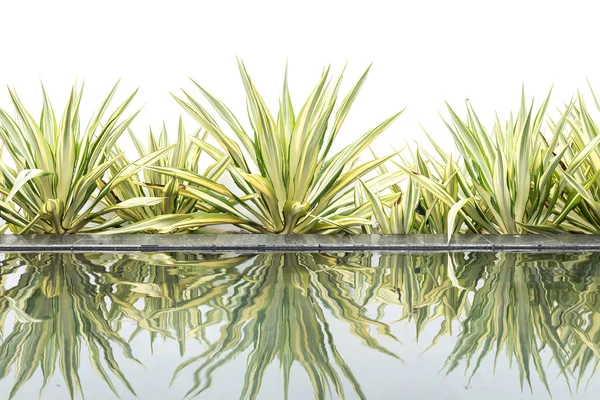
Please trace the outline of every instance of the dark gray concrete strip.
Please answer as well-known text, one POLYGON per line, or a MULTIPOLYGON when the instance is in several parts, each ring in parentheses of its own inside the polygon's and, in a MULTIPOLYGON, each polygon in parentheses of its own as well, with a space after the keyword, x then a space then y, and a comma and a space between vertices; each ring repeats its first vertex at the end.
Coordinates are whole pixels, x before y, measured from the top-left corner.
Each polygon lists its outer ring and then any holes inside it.
POLYGON ((245 252, 278 251, 318 251, 325 252, 338 251, 349 252, 372 251, 398 251, 417 252, 440 251, 600 251, 600 235, 482 235, 468 234, 452 235, 449 242, 446 235, 283 235, 237 234, 207 234, 167 235, 135 234, 126 235, 0 235, 0 252, 62 252, 66 251, 85 252, 147 252, 192 251, 196 252, 241 251, 245 252))
POLYGON ((423 247, 432 250, 457 250, 480 251, 486 251, 493 250, 494 244, 483 235, 473 234, 459 234, 451 235, 450 240, 448 240, 448 236, 444 234, 430 234, 428 235, 419 235, 419 239, 423 242, 423 247))
MULTIPOLYGON (((216 239, 214 243, 215 249, 222 250, 236 250, 261 251, 282 251, 286 249, 283 235, 274 234, 270 235, 254 234, 216 234, 216 239)), ((197 237, 201 235, 193 235, 197 237)))
POLYGON ((215 241, 219 235, 209 234, 169 235, 131 234, 133 235, 86 235, 74 244, 72 250, 77 251, 139 251, 143 252, 164 251, 208 250, 213 250, 215 241))
POLYGON ((29 235, 0 235, 0 251, 22 251, 39 250, 44 249, 44 251, 71 251, 75 243, 81 239, 83 235, 54 235, 33 234, 29 235))
POLYGON ((317 239, 319 246, 319 251, 345 251, 349 252, 356 251, 355 247, 350 235, 346 234, 333 234, 329 235, 319 235, 322 236, 317 239))
POLYGON ((596 251, 600 249, 600 235, 572 234, 570 235, 545 235, 558 242, 559 248, 575 249, 580 250, 585 250, 587 249, 596 251))
MULTIPOLYGON (((532 235, 527 234, 521 235, 506 235, 497 234, 493 235, 484 235, 484 237, 492 243, 494 250, 559 250, 567 247, 561 244, 563 238, 570 235, 544 235, 546 234, 532 235)), ((598 250, 600 250, 600 246, 598 246, 598 250)))
POLYGON ((282 235, 283 237, 284 243, 286 250, 293 251, 319 251, 320 247, 319 248, 320 238, 324 235, 312 234, 290 234, 286 235, 282 235))
POLYGON ((474 250, 491 250, 493 247, 493 243, 487 239, 485 235, 471 234, 455 234, 457 235, 452 235, 448 244, 451 246, 458 248, 468 247, 474 250))
POLYGON ((352 235, 350 238, 356 250, 357 251, 381 250, 382 245, 380 242, 382 239, 383 235, 373 234, 371 235, 362 234, 358 235, 352 235))
POLYGON ((358 251, 363 250, 409 250, 422 249, 424 245, 423 240, 423 235, 352 235, 351 238, 353 243, 358 251))

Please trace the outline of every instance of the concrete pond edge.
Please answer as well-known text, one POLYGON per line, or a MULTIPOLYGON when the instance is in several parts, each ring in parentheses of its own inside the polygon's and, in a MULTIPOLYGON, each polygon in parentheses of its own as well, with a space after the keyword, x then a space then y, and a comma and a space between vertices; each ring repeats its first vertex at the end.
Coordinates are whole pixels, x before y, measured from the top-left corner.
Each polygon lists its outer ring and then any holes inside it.
POLYGON ((449 243, 446 235, 419 234, 403 235, 349 235, 345 234, 323 235, 314 234, 292 235, 262 234, 217 234, 197 234, 179 235, 157 234, 101 235, 0 235, 0 253, 21 252, 222 252, 228 251, 241 252, 343 252, 382 251, 426 253, 427 252, 462 252, 466 251, 489 252, 509 251, 538 252, 576 252, 581 251, 600 252, 600 235, 565 234, 497 235, 460 234, 452 235, 449 243))

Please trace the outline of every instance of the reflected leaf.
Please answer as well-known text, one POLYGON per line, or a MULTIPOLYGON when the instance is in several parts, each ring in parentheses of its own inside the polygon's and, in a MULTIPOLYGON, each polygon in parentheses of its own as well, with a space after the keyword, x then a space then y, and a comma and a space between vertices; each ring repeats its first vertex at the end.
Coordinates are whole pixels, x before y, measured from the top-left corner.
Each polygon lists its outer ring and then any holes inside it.
POLYGON ((14 312, 16 321, 21 323, 34 322, 40 322, 43 320, 34 318, 29 315, 21 308, 19 306, 16 301, 9 297, 2 297, 8 302, 10 310, 14 312))

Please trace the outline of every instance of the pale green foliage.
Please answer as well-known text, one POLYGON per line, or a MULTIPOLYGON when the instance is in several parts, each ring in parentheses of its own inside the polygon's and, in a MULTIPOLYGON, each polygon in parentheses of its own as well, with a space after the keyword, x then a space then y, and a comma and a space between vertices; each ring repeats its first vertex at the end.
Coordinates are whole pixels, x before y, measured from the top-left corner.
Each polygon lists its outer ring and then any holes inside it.
MULTIPOLYGON (((574 117, 573 104, 569 103, 556 122, 547 123, 546 113, 549 95, 538 109, 526 105, 524 92, 519 110, 515 117, 511 114, 504 125, 497 118, 490 132, 484 127, 471 105, 467 101, 467 115, 463 120, 449 105, 450 119, 446 124, 460 153, 459 165, 453 162, 450 154, 439 146, 429 137, 437 152, 437 159, 430 157, 426 163, 417 160, 417 171, 409 177, 422 185, 423 192, 436 198, 447 209, 432 215, 441 217, 435 225, 444 226, 444 232, 451 233, 457 228, 474 232, 510 234, 536 232, 583 231, 582 227, 589 218, 570 212, 577 207, 585 212, 585 205, 593 204, 588 201, 580 202, 582 189, 573 178, 573 173, 583 167, 582 163, 590 158, 600 138, 582 145, 583 140, 573 140, 569 132, 585 114, 577 113, 574 117), (437 182, 429 176, 427 165, 437 166, 437 182), (444 162, 450 173, 440 174, 444 162)), ((593 175, 595 170, 593 166, 581 170, 593 175)), ((591 140, 596 137, 595 133, 586 139, 591 140)), ((399 166, 406 171, 406 166, 399 166)), ((588 224, 585 228, 592 230, 588 224)))
POLYGON ((461 119, 452 108, 448 107, 451 118, 447 125, 463 158, 464 165, 470 179, 471 191, 476 198, 475 205, 478 217, 485 222, 486 229, 493 233, 525 233, 525 225, 544 225, 549 222, 554 203, 559 194, 553 174, 561 158, 553 154, 559 137, 565 124, 564 118, 556 125, 549 142, 546 142, 541 132, 548 102, 548 97, 538 110, 534 110, 533 106, 527 107, 523 93, 519 110, 515 118, 511 115, 504 126, 497 118, 490 135, 480 122, 471 105, 467 103, 467 120, 461 119))
MULTIPOLYGON (((379 198, 366 187, 362 185, 356 188, 356 201, 359 205, 365 197, 373 209, 373 213, 382 234, 400 234, 423 233, 440 234, 445 233, 450 235, 462 227, 463 222, 475 232, 474 227, 461 209, 471 207, 467 204, 471 197, 462 198, 463 194, 459 189, 463 184, 456 164, 451 157, 438 147, 441 160, 430 156, 425 150, 418 148, 411 155, 411 161, 399 154, 399 162, 392 161, 394 167, 404 174, 402 180, 388 188, 389 193, 384 194, 379 198)), ((378 168, 382 175, 388 175, 389 171, 385 164, 378 168)), ((365 233, 373 233, 373 229, 369 227, 364 227, 365 233)))
POLYGON ((459 155, 441 147, 426 131, 435 151, 430 151, 421 143, 388 156, 363 158, 363 152, 401 113, 396 114, 340 150, 336 150, 342 126, 367 77, 368 69, 344 98, 338 99, 342 76, 332 77, 328 67, 298 112, 292 105, 286 70, 277 113, 271 113, 240 60, 239 67, 246 94, 250 127, 248 131, 225 105, 196 84, 214 114, 188 94, 175 100, 200 123, 200 129, 189 136, 180 120, 176 140, 170 141, 165 128, 157 136, 151 132, 146 146, 128 128, 137 113, 125 115, 135 93, 110 112, 109 105, 116 92, 116 84, 83 130, 80 121, 81 90, 74 86, 62 116, 57 118, 45 90, 40 121, 34 120, 14 91, 10 91, 15 117, 0 109, 0 232, 21 233, 179 233, 200 232, 209 225, 233 225, 253 233, 371 233, 398 234, 425 233, 449 235, 456 232, 514 234, 559 232, 600 233, 600 130, 593 115, 600 113, 600 104, 592 91, 594 106, 589 108, 581 94, 563 106, 555 119, 547 115, 549 96, 537 108, 527 103, 523 92, 519 109, 502 122, 497 118, 491 127, 485 127, 469 102, 464 117, 448 106, 449 116, 446 123, 459 155), (134 161, 126 159, 117 142, 127 129, 138 156, 134 161), (211 159, 208 167, 200 171, 200 155, 211 159), (222 182, 231 177, 235 187, 229 188, 222 182), (223 120, 228 129, 222 129, 216 120, 223 120))
POLYGON ((122 116, 133 99, 135 93, 115 109, 112 113, 107 115, 109 104, 117 89, 116 84, 93 116, 85 129, 81 129, 79 111, 82 92, 74 86, 62 117, 58 121, 45 91, 43 91, 43 107, 39 123, 30 115, 14 91, 9 91, 16 113, 16 119, 11 118, 6 111, 0 109, 0 134, 5 150, 4 154, 15 166, 6 161, 0 161, 0 171, 2 175, 0 190, 0 214, 14 232, 47 233, 61 234, 78 232, 91 222, 101 223, 103 215, 120 208, 142 207, 156 204, 158 200, 144 197, 130 198, 128 203, 102 207, 101 202, 110 190, 135 174, 143 164, 151 163, 160 158, 167 150, 160 150, 139 159, 135 163, 124 165, 120 172, 107 182, 99 185, 107 170, 116 163, 121 155, 108 156, 108 152, 127 128, 137 113, 127 117, 122 116))
MULTIPOLYGON (((563 113, 568 123, 560 140, 560 144, 564 149, 561 164, 563 168, 558 169, 561 179, 560 186, 565 192, 564 198, 559 200, 554 225, 566 230, 579 233, 600 233, 600 129, 594 121, 581 93, 575 105, 566 108, 563 113)), ((592 89, 595 112, 600 111, 600 105, 592 89)))
MULTIPOLYGON (((162 233, 189 232, 210 225, 244 223, 244 221, 232 215, 217 212, 210 204, 202 200, 198 193, 203 197, 210 197, 211 193, 230 193, 224 186, 216 182, 229 165, 229 157, 215 149, 210 153, 213 161, 201 174, 198 168, 203 149, 192 144, 191 140, 200 140, 202 132, 198 130, 189 138, 180 119, 178 128, 177 141, 170 145, 165 126, 157 137, 151 130, 146 147, 130 130, 130 137, 140 158, 145 157, 162 149, 171 148, 170 152, 150 166, 145 166, 139 174, 134 175, 106 195, 105 202, 109 205, 118 204, 125 200, 133 198, 157 198, 161 202, 149 207, 116 210, 117 215, 103 226, 95 227, 93 231, 100 231, 108 226, 119 226, 126 222, 130 222, 123 227, 107 231, 108 233, 158 232, 162 233), (194 178, 191 182, 198 184, 209 192, 203 193, 184 185, 183 181, 189 182, 190 176, 194 178), (174 172, 173 176, 167 175, 174 172)), ((110 167, 109 176, 117 176, 130 163, 122 156, 110 167)), ((112 152, 119 153, 118 147, 112 152)))
POLYGON ((354 182, 362 178, 386 161, 389 157, 383 157, 361 164, 354 163, 360 153, 371 143, 397 118, 396 114, 362 136, 353 143, 334 153, 332 149, 342 125, 367 76, 368 69, 333 113, 338 99, 338 92, 342 76, 332 79, 328 67, 323 73, 316 86, 298 113, 293 108, 287 82, 287 71, 285 76, 277 116, 271 113, 249 76, 244 65, 240 61, 239 66, 247 97, 248 111, 253 134, 248 134, 238 120, 226 106, 197 85, 204 96, 235 135, 237 142, 224 132, 203 105, 184 92, 186 100, 175 98, 220 145, 231 158, 233 166, 228 170, 242 196, 227 196, 226 201, 239 207, 252 216, 255 226, 249 230, 258 232, 293 233, 320 232, 331 230, 346 230, 369 222, 353 214, 352 188, 354 182))

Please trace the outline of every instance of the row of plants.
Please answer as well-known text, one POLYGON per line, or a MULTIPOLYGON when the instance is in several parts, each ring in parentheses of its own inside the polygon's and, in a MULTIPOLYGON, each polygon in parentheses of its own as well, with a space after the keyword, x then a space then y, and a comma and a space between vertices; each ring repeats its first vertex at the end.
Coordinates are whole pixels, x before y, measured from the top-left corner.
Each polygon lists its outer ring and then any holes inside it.
MULTIPOLYGON (((87 124, 82 126, 80 114, 81 88, 74 87, 62 115, 58 118, 44 89, 41 118, 33 118, 15 92, 10 91, 15 116, 0 108, 0 216, 3 231, 18 233, 180 233, 201 232, 210 225, 232 225, 251 233, 422 233, 449 234, 457 232, 514 234, 549 232, 600 233, 600 131, 581 95, 564 104, 555 117, 548 116, 549 95, 539 107, 527 103, 523 92, 519 109, 503 123, 497 118, 492 128, 484 127, 470 103, 463 117, 449 106, 446 124, 456 144, 456 155, 443 148, 428 134, 429 142, 381 156, 370 149, 373 142, 400 116, 398 112, 338 151, 339 132, 368 75, 368 69, 344 97, 339 94, 343 73, 335 77, 327 67, 299 111, 293 108, 286 71, 276 114, 271 112, 240 60, 239 67, 247 101, 249 124, 246 128, 224 103, 193 82, 203 98, 203 103, 186 91, 174 100, 200 124, 187 133, 181 119, 174 143, 164 127, 158 135, 151 131, 145 144, 129 127, 138 113, 129 111, 135 92, 115 108, 110 106, 118 88, 114 86, 87 124), (128 135, 137 154, 133 157, 119 148, 123 135, 128 135)), ((600 104, 594 95, 593 109, 600 110, 600 104)))
MULTIPOLYGON (((479 253, 381 254, 270 253, 234 255, 204 254, 46 254, 10 254, 0 262, 0 383, 12 387, 10 398, 40 378, 41 394, 60 373, 71 398, 82 398, 85 387, 99 388, 93 381, 99 379, 116 395, 142 389, 152 381, 151 390, 162 390, 156 378, 172 373, 171 384, 191 398, 211 390, 225 375, 227 384, 237 380, 232 374, 244 374, 239 398, 258 398, 266 375, 273 388, 273 367, 279 370, 285 396, 301 382, 312 385, 315 398, 368 398, 369 378, 353 371, 348 342, 355 342, 365 357, 397 359, 400 373, 404 345, 397 339, 412 330, 423 351, 444 351, 446 361, 432 367, 453 378, 474 386, 482 370, 514 368, 522 389, 552 390, 562 387, 581 394, 596 375, 600 362, 600 303, 597 295, 600 259, 598 254, 571 254, 479 253), (144 375, 142 361, 170 343, 176 343, 182 360, 173 371, 155 371, 150 380, 144 375), (234 361, 241 359, 247 367, 240 370, 234 361), (456 370, 465 370, 464 379, 456 370)), ((490 384, 485 378, 478 386, 490 384)))

